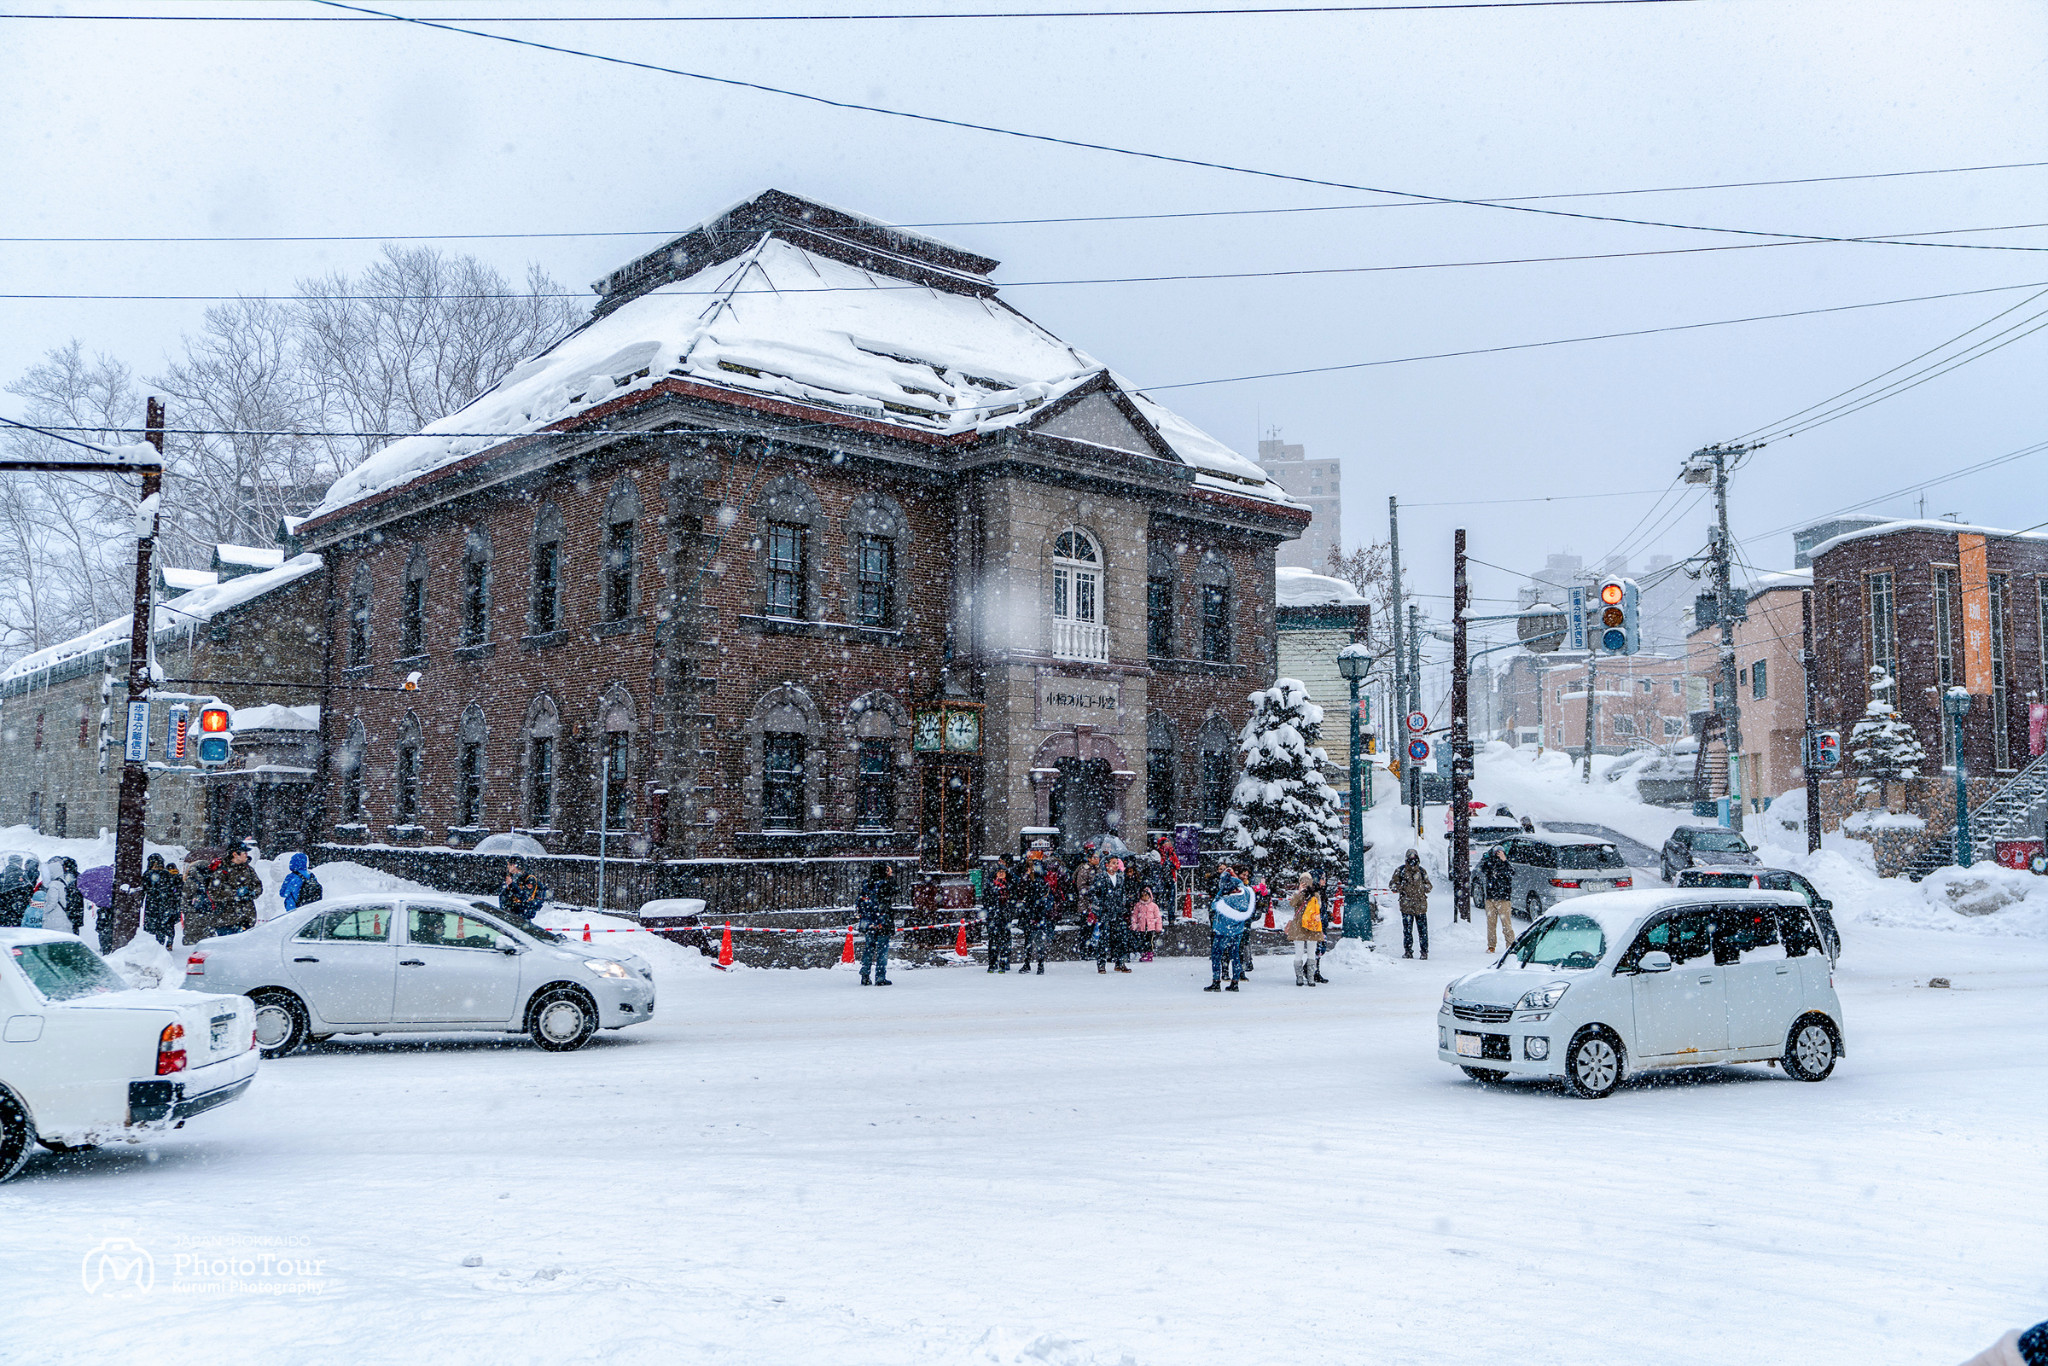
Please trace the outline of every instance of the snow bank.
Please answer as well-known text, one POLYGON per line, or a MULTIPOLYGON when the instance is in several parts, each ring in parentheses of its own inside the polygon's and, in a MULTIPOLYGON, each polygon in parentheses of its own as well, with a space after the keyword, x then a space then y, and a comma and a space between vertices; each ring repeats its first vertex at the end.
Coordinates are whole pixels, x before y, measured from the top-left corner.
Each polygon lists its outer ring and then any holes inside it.
POLYGON ((1367 600, 1347 581, 1299 567, 1281 566, 1275 570, 1277 605, 1284 607, 1339 605, 1349 606, 1364 604, 1367 600))

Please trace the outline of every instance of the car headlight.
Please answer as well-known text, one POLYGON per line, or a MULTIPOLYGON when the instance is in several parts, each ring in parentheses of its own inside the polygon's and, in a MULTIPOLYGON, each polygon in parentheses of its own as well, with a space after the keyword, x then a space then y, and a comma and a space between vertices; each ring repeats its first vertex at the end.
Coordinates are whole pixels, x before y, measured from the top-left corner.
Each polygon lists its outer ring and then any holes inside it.
POLYGON ((1524 995, 1519 1002, 1517 1008, 1524 1010, 1548 1010, 1554 1008, 1568 990, 1570 984, 1566 982, 1556 982, 1540 988, 1533 989, 1524 995))
POLYGON ((623 979, 631 976, 625 966, 613 960, 605 959, 586 959, 582 961, 586 968, 601 977, 623 979))

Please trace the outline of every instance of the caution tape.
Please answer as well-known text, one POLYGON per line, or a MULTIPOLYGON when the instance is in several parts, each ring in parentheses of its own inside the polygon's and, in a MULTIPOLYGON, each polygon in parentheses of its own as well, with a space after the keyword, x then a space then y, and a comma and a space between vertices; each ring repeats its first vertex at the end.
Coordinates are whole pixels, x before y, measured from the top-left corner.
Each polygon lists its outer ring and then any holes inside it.
MULTIPOLYGON (((763 927, 701 921, 693 923, 659 928, 637 927, 604 928, 587 925, 562 925, 541 927, 556 933, 571 935, 582 934, 589 935, 635 933, 659 934, 681 930, 701 930, 709 932, 760 933, 784 935, 828 935, 839 936, 860 932, 857 925, 817 928, 763 927)), ((899 926, 893 933, 905 933, 913 931, 974 925, 981 923, 975 919, 899 926)))

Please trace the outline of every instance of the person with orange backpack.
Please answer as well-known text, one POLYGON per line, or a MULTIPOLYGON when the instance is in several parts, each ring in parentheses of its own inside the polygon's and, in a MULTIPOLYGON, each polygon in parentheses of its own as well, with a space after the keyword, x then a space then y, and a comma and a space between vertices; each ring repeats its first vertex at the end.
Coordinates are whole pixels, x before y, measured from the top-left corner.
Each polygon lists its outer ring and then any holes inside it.
POLYGON ((1311 873, 1303 872, 1299 877, 1297 889, 1286 900, 1290 915, 1285 927, 1286 937, 1295 948, 1295 977, 1297 985, 1314 985, 1320 977, 1314 948, 1322 941, 1323 927, 1320 896, 1311 873))

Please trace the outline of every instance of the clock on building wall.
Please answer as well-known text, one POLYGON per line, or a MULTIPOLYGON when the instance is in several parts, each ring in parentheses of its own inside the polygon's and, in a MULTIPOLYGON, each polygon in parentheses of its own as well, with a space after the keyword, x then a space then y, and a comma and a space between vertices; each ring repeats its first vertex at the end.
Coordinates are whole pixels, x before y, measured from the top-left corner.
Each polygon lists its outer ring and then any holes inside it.
POLYGON ((979 707, 960 705, 948 705, 945 710, 944 747, 946 751, 956 753, 978 753, 981 747, 981 716, 979 707))
POLYGON ((913 750, 917 752, 936 752, 941 750, 944 731, 944 713, 942 708, 935 706, 915 712, 913 727, 913 750))

